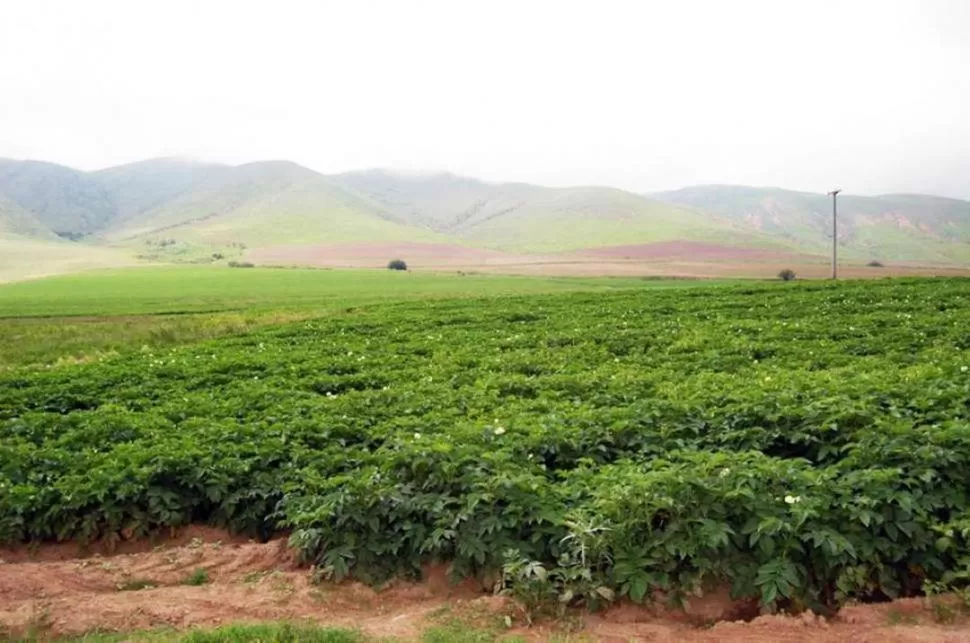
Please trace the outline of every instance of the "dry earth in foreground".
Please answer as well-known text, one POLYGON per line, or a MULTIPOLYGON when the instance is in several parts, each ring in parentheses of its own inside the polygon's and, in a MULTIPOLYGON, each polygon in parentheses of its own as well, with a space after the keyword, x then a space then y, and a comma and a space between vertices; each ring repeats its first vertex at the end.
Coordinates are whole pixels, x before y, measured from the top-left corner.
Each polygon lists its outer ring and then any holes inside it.
MULTIPOLYGON (((116 554, 79 557, 80 551, 74 545, 54 545, 33 549, 0 550, 0 626, 11 635, 41 626, 49 636, 74 635, 92 631, 130 631, 157 628, 212 627, 228 623, 280 620, 309 620, 323 625, 356 629, 375 637, 414 638, 443 618, 467 620, 468 625, 504 623, 506 614, 514 620, 510 633, 536 642, 562 634, 563 624, 543 624, 527 629, 518 607, 505 598, 490 595, 474 582, 449 585, 443 567, 429 569, 422 583, 397 582, 379 592, 358 583, 312 584, 308 570, 297 567, 283 539, 259 545, 210 529, 194 527, 182 531, 177 538, 155 547, 147 543, 123 543, 116 554), (199 568, 206 570, 209 582, 199 586, 184 585, 185 579, 199 568)), ((720 593, 697 600, 685 612, 623 604, 598 614, 579 615, 577 640, 620 641, 813 641, 893 642, 970 641, 970 622, 961 617, 954 623, 940 624, 940 612, 923 599, 906 599, 889 603, 848 607, 829 620, 808 613, 797 616, 762 616, 748 622, 730 620, 737 605, 720 593)))

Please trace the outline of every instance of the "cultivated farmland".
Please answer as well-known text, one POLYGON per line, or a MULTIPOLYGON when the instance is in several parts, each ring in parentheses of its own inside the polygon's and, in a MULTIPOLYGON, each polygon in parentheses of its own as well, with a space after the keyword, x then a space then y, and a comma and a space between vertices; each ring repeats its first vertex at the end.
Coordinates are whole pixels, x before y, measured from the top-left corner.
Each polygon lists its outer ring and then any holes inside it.
POLYGON ((931 582, 959 588, 970 564, 970 354, 970 287, 965 281, 940 279, 819 284, 773 284, 397 302, 173 348, 127 352, 95 363, 45 370, 14 370, 0 376, 0 542, 125 540, 192 523, 206 523, 265 539, 285 529, 300 558, 331 579, 351 576, 370 582, 416 574, 428 561, 447 560, 456 576, 494 576, 514 595, 595 607, 623 597, 644 602, 658 590, 675 597, 721 582, 768 608, 832 608, 852 599, 869 600, 918 594, 931 582))

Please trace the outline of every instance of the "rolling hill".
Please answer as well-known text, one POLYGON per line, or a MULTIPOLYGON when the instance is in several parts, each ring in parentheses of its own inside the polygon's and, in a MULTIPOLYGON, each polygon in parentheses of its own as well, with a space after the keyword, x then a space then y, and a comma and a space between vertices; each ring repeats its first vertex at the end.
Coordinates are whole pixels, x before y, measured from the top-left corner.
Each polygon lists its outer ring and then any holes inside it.
MULTIPOLYGON (((776 189, 735 186, 700 186, 647 195, 599 186, 553 188, 521 183, 493 183, 447 173, 412 173, 373 169, 326 176, 288 161, 266 161, 233 166, 166 158, 144 161, 93 172, 83 172, 49 163, 0 159, 0 238, 7 240, 9 265, 14 242, 22 251, 30 241, 37 257, 98 256, 94 263, 138 257, 158 261, 209 261, 246 255, 261 261, 323 263, 327 265, 379 265, 388 256, 405 253, 420 265, 509 265, 523 262, 642 261, 822 262, 830 249, 830 200, 827 196, 776 189), (106 247, 114 252, 97 254, 90 251, 106 247)), ((970 264, 970 202, 921 195, 840 196, 842 258, 859 264, 875 258, 886 263, 970 264)), ((17 251, 21 260, 30 260, 30 252, 17 251)))
POLYGON ((90 174, 55 164, 36 161, 15 161, 0 158, 0 195, 29 213, 50 231, 62 236, 83 236, 101 228, 112 219, 114 211, 110 197, 102 184, 90 174))
POLYGON ((403 223, 425 226, 472 245, 521 252, 557 252, 630 243, 653 243, 680 239, 715 240, 748 244, 764 244, 756 235, 742 231, 726 219, 685 209, 610 187, 551 188, 521 183, 490 183, 446 173, 405 173, 382 170, 371 170, 338 175, 333 179, 403 223))
MULTIPOLYGON (((924 195, 859 196, 842 193, 839 197, 839 240, 842 256, 859 261, 970 263, 970 202, 924 195)), ((652 198, 699 212, 720 216, 750 231, 810 253, 826 254, 831 246, 832 201, 829 196, 771 188, 710 185, 685 188, 681 190, 650 194, 652 198)))
POLYGON ((205 180, 226 169, 222 165, 201 163, 177 158, 160 158, 113 167, 92 173, 93 178, 99 182, 110 196, 113 208, 113 215, 108 223, 116 225, 166 203, 189 191, 205 180))
POLYGON ((33 162, 4 162, 9 180, 0 185, 0 195, 59 235, 95 243, 136 247, 163 241, 203 248, 379 242, 437 243, 518 252, 557 252, 632 243, 650 243, 686 239, 753 245, 772 244, 722 218, 692 211, 610 187, 551 188, 519 183, 490 183, 446 173, 415 174, 376 170, 325 176, 290 162, 274 161, 232 166, 194 163, 177 159, 156 159, 89 173, 33 162))
POLYGON ((42 240, 47 239, 57 239, 56 235, 38 219, 36 215, 20 206, 9 198, 0 193, 0 238, 29 238, 42 240))
POLYGON ((189 189, 157 206, 123 220, 119 218, 99 234, 104 240, 115 242, 126 242, 161 235, 186 242, 212 246, 239 244, 254 246, 293 243, 333 243, 374 240, 439 240, 439 235, 419 226, 407 226, 384 215, 380 209, 341 188, 324 176, 293 163, 282 161, 270 161, 216 169, 189 189))

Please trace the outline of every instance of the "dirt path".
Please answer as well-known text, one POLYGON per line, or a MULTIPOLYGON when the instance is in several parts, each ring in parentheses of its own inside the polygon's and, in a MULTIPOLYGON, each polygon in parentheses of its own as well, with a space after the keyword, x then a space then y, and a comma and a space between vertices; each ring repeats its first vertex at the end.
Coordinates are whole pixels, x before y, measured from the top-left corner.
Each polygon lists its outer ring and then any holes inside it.
MULTIPOLYGON (((488 595, 473 582, 450 586, 442 568, 430 569, 424 583, 397 583, 379 592, 357 583, 313 585, 307 570, 296 567, 283 539, 265 544, 240 541, 211 530, 194 529, 182 533, 179 539, 154 548, 145 543, 126 543, 118 555, 79 558, 76 546, 43 547, 35 552, 0 550, 0 632, 18 633, 33 628, 53 635, 78 634, 94 630, 127 631, 166 627, 183 628, 216 626, 232 622, 308 619, 321 624, 358 629, 371 636, 414 638, 446 614, 451 618, 467 618, 471 626, 484 618, 493 626, 508 614, 522 623, 518 609, 505 599, 488 595), (194 587, 183 583, 199 569, 205 570, 206 583, 194 587)), ((599 615, 582 615, 582 631, 588 640, 615 641, 812 641, 893 642, 970 641, 970 621, 942 626, 937 615, 921 599, 908 599, 885 604, 849 607, 829 622, 809 614, 795 617, 763 616, 749 622, 722 621, 707 629, 693 626, 699 617, 717 617, 727 604, 724 597, 712 596, 691 606, 693 616, 630 605, 621 605, 599 615)), ((515 627, 513 632, 530 640, 544 640, 562 631, 559 625, 546 625, 532 628, 515 627)))

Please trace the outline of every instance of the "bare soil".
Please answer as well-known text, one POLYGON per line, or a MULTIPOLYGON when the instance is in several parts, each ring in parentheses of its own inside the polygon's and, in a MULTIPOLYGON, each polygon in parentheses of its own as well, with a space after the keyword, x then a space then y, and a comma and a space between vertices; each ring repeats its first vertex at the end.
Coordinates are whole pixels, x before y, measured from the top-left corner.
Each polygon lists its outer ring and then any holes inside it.
MULTIPOLYGON (((749 248, 702 242, 672 241, 646 244, 626 245, 587 249, 571 252, 536 254, 512 253, 451 244, 404 242, 383 242, 255 248, 247 251, 247 259, 263 265, 300 265, 326 267, 384 268, 391 258, 402 258, 414 270, 447 270, 509 274, 560 276, 635 276, 710 278, 775 278, 782 268, 793 268, 800 278, 824 278, 830 276, 830 265, 823 257, 759 248, 749 248)), ((969 269, 951 266, 888 265, 881 268, 845 263, 839 268, 843 277, 870 278, 910 275, 915 276, 969 276, 969 269)))
POLYGON ((817 257, 774 249, 752 248, 693 241, 670 241, 653 243, 613 246, 587 249, 573 253, 577 256, 615 260, 638 261, 681 260, 714 260, 731 262, 777 260, 801 262, 808 260, 817 260, 817 257))
POLYGON ((327 267, 361 267, 384 268, 389 260, 396 258, 404 258, 410 267, 443 267, 513 263, 530 260, 528 255, 516 255, 499 251, 463 246, 455 244, 406 242, 367 242, 363 243, 276 246, 250 249, 246 254, 247 259, 262 264, 291 264, 327 267))
POLYGON ((764 615, 749 621, 739 620, 744 607, 721 590, 692 601, 685 610, 622 604, 595 615, 578 612, 564 622, 545 622, 526 628, 522 610, 508 599, 490 595, 475 581, 450 585, 444 566, 428 567, 422 583, 396 582, 378 590, 354 582, 313 584, 309 570, 297 566, 283 539, 263 544, 245 541, 211 529, 189 528, 163 543, 121 542, 112 556, 73 545, 47 545, 34 549, 0 549, 0 632, 16 633, 39 628, 52 636, 78 634, 93 631, 130 631, 164 627, 180 629, 217 626, 228 623, 279 620, 307 620, 330 626, 353 628, 372 636, 412 638, 441 622, 442 615, 478 626, 494 627, 511 617, 515 634, 540 642, 561 634, 567 625, 587 641, 734 641, 889 642, 970 641, 970 624, 955 608, 935 609, 924 599, 906 599, 890 603, 847 607, 831 620, 808 613, 794 616, 764 615), (206 570, 209 582, 197 587, 183 582, 199 568, 206 570), (955 621, 941 624, 941 613, 955 621))

